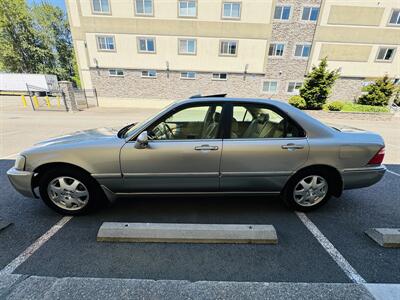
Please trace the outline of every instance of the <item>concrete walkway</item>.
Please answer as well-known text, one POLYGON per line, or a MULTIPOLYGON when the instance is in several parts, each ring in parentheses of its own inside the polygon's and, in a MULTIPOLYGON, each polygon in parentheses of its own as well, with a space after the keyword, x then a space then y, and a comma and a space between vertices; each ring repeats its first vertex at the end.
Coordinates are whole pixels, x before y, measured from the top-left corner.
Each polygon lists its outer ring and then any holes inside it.
POLYGON ((13 274, 0 276, 0 299, 39 299, 43 300, 50 299, 172 299, 176 300, 181 299, 294 299, 298 300, 303 299, 384 299, 389 300, 400 299, 400 284, 379 284, 367 285, 336 283, 274 283, 224 282, 201 281, 197 282, 162 280, 157 281, 151 280, 96 278, 62 278, 30 276, 13 274))

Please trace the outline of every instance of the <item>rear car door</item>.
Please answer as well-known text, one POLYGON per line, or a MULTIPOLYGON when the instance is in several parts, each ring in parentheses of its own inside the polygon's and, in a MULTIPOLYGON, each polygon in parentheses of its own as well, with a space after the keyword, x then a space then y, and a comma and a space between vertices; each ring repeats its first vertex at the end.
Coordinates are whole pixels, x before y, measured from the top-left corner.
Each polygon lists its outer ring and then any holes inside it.
POLYGON ((291 174, 305 163, 308 157, 309 147, 305 132, 298 124, 274 106, 265 104, 246 102, 244 103, 232 103, 230 117, 231 123, 229 133, 224 140, 220 171, 221 175, 220 183, 221 191, 252 191, 277 192, 281 190, 291 174))
POLYGON ((219 102, 193 104, 178 108, 160 118, 147 128, 149 139, 148 146, 144 149, 136 149, 134 140, 125 144, 121 151, 121 166, 123 177, 122 192, 128 193, 133 192, 211 192, 218 191, 219 185, 219 171, 222 146, 221 124, 222 106, 219 102))

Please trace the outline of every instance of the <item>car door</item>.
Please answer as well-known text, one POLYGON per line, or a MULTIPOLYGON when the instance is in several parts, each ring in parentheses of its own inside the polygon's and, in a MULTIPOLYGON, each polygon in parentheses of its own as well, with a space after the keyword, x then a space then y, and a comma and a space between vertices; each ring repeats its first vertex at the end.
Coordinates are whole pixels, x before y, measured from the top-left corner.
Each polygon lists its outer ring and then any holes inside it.
POLYGON ((121 150, 121 167, 123 178, 122 192, 128 193, 133 192, 211 192, 219 190, 219 171, 222 146, 221 126, 222 104, 210 102, 191 105, 178 108, 160 118, 147 128, 149 139, 147 147, 143 149, 136 149, 134 141, 126 143, 121 150))
POLYGON ((292 120, 284 113, 270 105, 255 103, 236 103, 231 106, 230 115, 231 124, 230 132, 223 142, 223 151, 221 161, 221 173, 220 186, 222 191, 256 191, 275 192, 281 190, 291 174, 307 161, 309 147, 305 132, 292 120))

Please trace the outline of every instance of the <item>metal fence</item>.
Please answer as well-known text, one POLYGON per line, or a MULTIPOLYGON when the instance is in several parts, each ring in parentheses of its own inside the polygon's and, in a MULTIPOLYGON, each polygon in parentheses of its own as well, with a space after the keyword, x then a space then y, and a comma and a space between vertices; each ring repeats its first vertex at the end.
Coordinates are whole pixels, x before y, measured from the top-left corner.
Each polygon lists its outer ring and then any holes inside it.
POLYGON ((74 88, 73 93, 74 91, 74 96, 76 104, 79 110, 80 109, 84 109, 92 107, 98 106, 98 102, 97 93, 96 89, 80 89, 74 88))
MULTIPOLYGON (((42 88, 30 85, 26 85, 31 106, 34 111, 41 111, 45 110, 58 111, 68 111, 68 107, 65 98, 64 94, 59 90, 47 91, 42 88)), ((24 98, 23 101, 27 101, 24 98)))
MULTIPOLYGON (((42 88, 30 85, 27 84, 27 89, 31 107, 34 111, 39 110, 64 111, 68 111, 72 109, 69 104, 66 100, 65 94, 59 89, 50 91, 46 91, 42 88)), ((74 99, 75 103, 78 110, 82 110, 98 106, 97 90, 93 89, 83 89, 73 88, 74 99)), ((28 102, 27 99, 23 98, 23 101, 28 102)))

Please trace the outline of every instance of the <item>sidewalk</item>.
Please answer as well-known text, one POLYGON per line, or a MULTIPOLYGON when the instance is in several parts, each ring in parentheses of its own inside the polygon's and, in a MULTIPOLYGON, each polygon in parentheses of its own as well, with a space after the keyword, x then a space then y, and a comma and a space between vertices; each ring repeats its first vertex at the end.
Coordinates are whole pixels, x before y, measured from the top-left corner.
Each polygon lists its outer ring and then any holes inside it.
POLYGON ((400 299, 400 285, 393 284, 389 285, 381 284, 363 285, 339 283, 269 283, 229 282, 215 282, 201 281, 197 282, 164 280, 155 281, 151 280, 96 278, 80 278, 76 277, 66 278, 42 277, 11 274, 0 277, 0 299, 39 299, 43 300, 50 299, 172 299, 176 300, 181 299, 286 299, 381 299, 389 300, 400 299))

